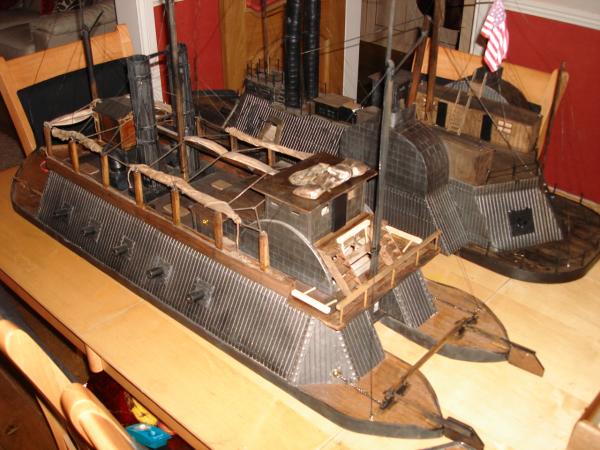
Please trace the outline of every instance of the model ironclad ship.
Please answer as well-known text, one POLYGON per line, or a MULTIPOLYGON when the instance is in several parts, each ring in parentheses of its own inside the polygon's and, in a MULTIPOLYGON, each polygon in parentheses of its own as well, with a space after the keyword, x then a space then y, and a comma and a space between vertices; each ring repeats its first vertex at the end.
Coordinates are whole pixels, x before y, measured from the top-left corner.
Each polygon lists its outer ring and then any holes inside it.
MULTIPOLYGON (((384 216, 392 225, 424 238, 434 230, 441 230, 441 249, 445 254, 457 253, 481 265, 514 278, 540 282, 563 282, 582 277, 600 256, 600 216, 582 204, 559 195, 545 184, 542 167, 553 119, 568 78, 561 69, 547 74, 509 64, 493 74, 482 67, 481 58, 445 48, 436 57, 439 62, 426 65, 421 76, 421 66, 429 53, 423 40, 415 57, 413 73, 401 72, 395 76, 394 103, 395 119, 391 140, 391 158, 385 185, 384 216), (536 85, 524 94, 510 81, 536 85)), ((282 75, 257 66, 248 72, 245 93, 228 125, 255 138, 262 137, 262 123, 284 124, 276 139, 283 145, 306 152, 315 152, 325 142, 330 153, 356 158, 376 167, 381 112, 361 107, 354 100, 334 94, 316 95, 302 92, 285 101, 286 108, 300 108, 300 99, 308 100, 314 114, 331 122, 326 124, 306 114, 296 118, 272 107, 283 102, 282 75), (320 127, 319 132, 308 134, 295 132, 312 127, 320 127)), ((373 76, 372 104, 381 107, 381 76, 373 76)), ((370 188, 367 200, 372 206, 374 189, 370 188)), ((307 48, 304 55, 313 53, 307 48)))
MULTIPOLYGON (((377 173, 359 160, 342 154, 338 145, 362 127, 380 128, 376 110, 357 111, 356 105, 333 96, 317 97, 314 90, 318 61, 304 64, 312 68, 304 77, 311 103, 302 102, 299 79, 299 51, 286 65, 286 76, 272 77, 268 71, 256 74, 229 123, 230 148, 196 135, 185 48, 174 44, 169 51, 174 108, 152 102, 149 57, 138 55, 127 59, 130 96, 94 100, 89 108, 44 124, 45 147, 28 158, 15 176, 12 192, 13 206, 21 214, 109 274, 325 416, 352 430, 389 436, 426 437, 444 435, 480 447, 476 433, 466 425, 442 416, 433 390, 417 369, 436 352, 478 361, 505 360, 539 375, 544 371, 533 352, 511 342, 497 318, 479 300, 459 290, 425 280, 418 269, 438 254, 440 234, 434 229, 422 238, 381 220, 365 204, 377 173), (383 349, 372 322, 383 316, 405 334, 431 348, 413 367, 383 349), (66 126, 93 116, 95 129, 92 137, 66 126), (287 106, 277 104, 274 86, 283 81, 291 85, 282 90, 287 106), (306 104, 321 112, 346 122, 303 113, 306 104)), ((291 48, 299 39, 300 1, 288 1, 291 48)), ((395 158, 392 127, 390 154, 392 168, 395 158)), ((318 2, 309 1, 306 10, 316 9, 318 2)), ((166 8, 172 20, 172 0, 166 8)), ((171 19, 171 42, 176 42, 171 19)), ((439 182, 432 178, 428 188, 439 182)))

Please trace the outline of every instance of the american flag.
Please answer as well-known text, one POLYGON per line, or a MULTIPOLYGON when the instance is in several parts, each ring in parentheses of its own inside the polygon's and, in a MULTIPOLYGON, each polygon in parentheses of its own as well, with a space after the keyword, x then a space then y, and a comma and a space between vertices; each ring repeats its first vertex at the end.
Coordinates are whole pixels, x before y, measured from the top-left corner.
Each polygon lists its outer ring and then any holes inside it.
POLYGON ((506 14, 503 2, 502 0, 494 0, 483 26, 480 34, 488 40, 484 56, 484 60, 489 69, 493 72, 497 71, 502 61, 506 56, 508 50, 509 34, 506 25, 506 14))

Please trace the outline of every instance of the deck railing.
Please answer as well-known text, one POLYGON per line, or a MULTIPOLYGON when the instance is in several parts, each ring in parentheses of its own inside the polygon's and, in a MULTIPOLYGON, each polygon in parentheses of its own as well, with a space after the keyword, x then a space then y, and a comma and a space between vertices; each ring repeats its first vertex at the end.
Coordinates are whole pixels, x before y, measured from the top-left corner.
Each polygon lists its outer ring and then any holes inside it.
POLYGON ((436 231, 425 239, 422 243, 409 249, 402 257, 395 260, 392 264, 381 269, 376 275, 365 282, 336 304, 336 308, 340 314, 340 322, 342 323, 350 319, 362 311, 369 308, 386 292, 394 288, 397 282, 397 277, 401 271, 403 276, 408 267, 418 267, 424 253, 433 252, 435 255, 439 249, 439 243, 440 231, 436 231))

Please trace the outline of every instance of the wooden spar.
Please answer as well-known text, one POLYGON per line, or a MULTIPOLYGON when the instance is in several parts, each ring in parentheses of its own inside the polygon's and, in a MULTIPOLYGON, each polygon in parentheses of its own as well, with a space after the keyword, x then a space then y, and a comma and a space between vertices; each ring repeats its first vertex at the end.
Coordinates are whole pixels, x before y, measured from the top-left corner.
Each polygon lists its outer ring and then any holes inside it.
MULTIPOLYGON (((224 129, 230 136, 250 144, 256 147, 263 147, 274 152, 284 154, 300 160, 308 159, 312 154, 296 150, 280 145, 269 142, 256 138, 233 127, 228 127, 224 129)), ((231 150, 234 151, 233 147, 231 150)))
POLYGON ((477 321, 477 314, 473 314, 457 322, 453 328, 445 335, 441 338, 414 364, 404 373, 396 385, 386 390, 384 394, 385 399, 381 406, 381 409, 385 409, 392 404, 394 399, 397 394, 402 394, 406 387, 408 378, 418 371, 426 362, 444 346, 446 342, 462 331, 467 326, 477 321))
MULTIPOLYGON (((421 69, 423 64, 425 51, 427 46, 427 41, 423 39, 415 55, 413 67, 412 78, 410 89, 407 100, 407 107, 413 104, 416 98, 421 74, 421 69)), ((422 33, 428 33, 431 26, 431 20, 429 16, 424 16, 422 27, 422 33)))
POLYGON ((566 72, 566 63, 563 61, 560 66, 554 91, 553 96, 552 103, 550 108, 547 126, 543 144, 538 155, 538 159, 542 171, 543 171, 547 154, 551 131, 560 99, 562 90, 563 90, 566 83, 567 76, 565 76, 566 72))
POLYGON ((91 151, 95 153, 101 154, 103 150, 101 146, 95 141, 76 131, 67 130, 63 130, 58 128, 52 127, 51 130, 51 134, 55 137, 64 141, 68 141, 72 140, 77 142, 84 147, 91 151))
POLYGON ((174 6, 174 0, 166 0, 165 7, 169 32, 170 50, 171 62, 173 78, 173 84, 175 92, 175 105, 177 137, 177 141, 181 174, 183 179, 187 180, 189 176, 187 154, 186 147, 183 141, 185 133, 184 129, 183 100, 181 78, 179 74, 179 58, 177 36, 175 23, 174 6))
POLYGON ((433 108, 434 92, 437 68, 437 64, 439 45, 439 30, 443 21, 445 4, 445 0, 435 0, 433 26, 430 52, 429 55, 427 88, 426 105, 426 114, 429 115, 433 112, 433 108))
POLYGON ((224 147, 214 141, 196 136, 186 136, 184 140, 186 144, 196 148, 205 150, 207 149, 214 153, 216 153, 220 159, 224 159, 234 161, 243 164, 247 167, 261 171, 261 172, 273 175, 278 171, 258 160, 240 152, 229 151, 224 147))
POLYGON ((377 183, 374 220, 371 243, 371 258, 369 272, 371 278, 375 276, 378 268, 381 230, 381 223, 383 215, 383 191, 385 184, 385 171, 387 167, 387 160, 389 144, 391 121, 392 96, 393 86, 394 64, 391 58, 393 39, 393 29, 395 14, 395 1, 390 1, 389 14, 388 30, 386 54, 386 79, 384 91, 384 99, 380 133, 380 140, 377 183))
POLYGON ((268 37, 267 7, 267 0, 261 0, 261 9, 262 31, 263 43, 264 61, 264 65, 265 73, 270 73, 269 60, 269 50, 268 46, 269 42, 268 37))
POLYGON ((140 173, 149 178, 166 186, 170 186, 179 190, 185 195, 205 207, 217 212, 222 213, 239 225, 242 221, 240 217, 231 207, 228 203, 196 189, 183 179, 152 168, 143 164, 129 164, 129 170, 135 173, 140 173))

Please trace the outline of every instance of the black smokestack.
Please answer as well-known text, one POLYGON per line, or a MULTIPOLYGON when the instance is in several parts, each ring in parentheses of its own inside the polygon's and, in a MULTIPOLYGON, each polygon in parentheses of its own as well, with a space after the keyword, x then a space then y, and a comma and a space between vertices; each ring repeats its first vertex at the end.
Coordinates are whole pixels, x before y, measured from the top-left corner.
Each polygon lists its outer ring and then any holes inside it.
POLYGON ((150 65, 148 57, 144 55, 135 55, 127 58, 127 68, 133 114, 137 140, 136 155, 137 163, 147 164, 151 164, 157 160, 159 156, 158 145, 158 138, 155 120, 150 65))
POLYGON ((301 104, 300 99, 300 49, 301 19, 301 0, 288 0, 286 4, 285 39, 284 77, 285 81, 285 105, 289 107, 300 108, 301 104))
POLYGON ((319 92, 319 48, 320 26, 320 20, 321 0, 305 0, 304 7, 304 33, 303 50, 304 54, 303 61, 305 97, 310 100, 318 96, 319 92))
MULTIPOLYGON (((178 56, 179 70, 178 70, 181 82, 183 110, 184 136, 194 135, 196 133, 195 128, 195 113, 193 101, 191 81, 187 48, 185 44, 179 42, 178 56)), ((198 169, 197 153, 194 149, 187 147, 188 159, 188 167, 191 174, 198 169)), ((173 72, 172 63, 169 58, 169 77, 170 90, 172 97, 175 96, 174 78, 178 74, 173 72)), ((175 105, 175 99, 171 98, 171 104, 175 105)))

